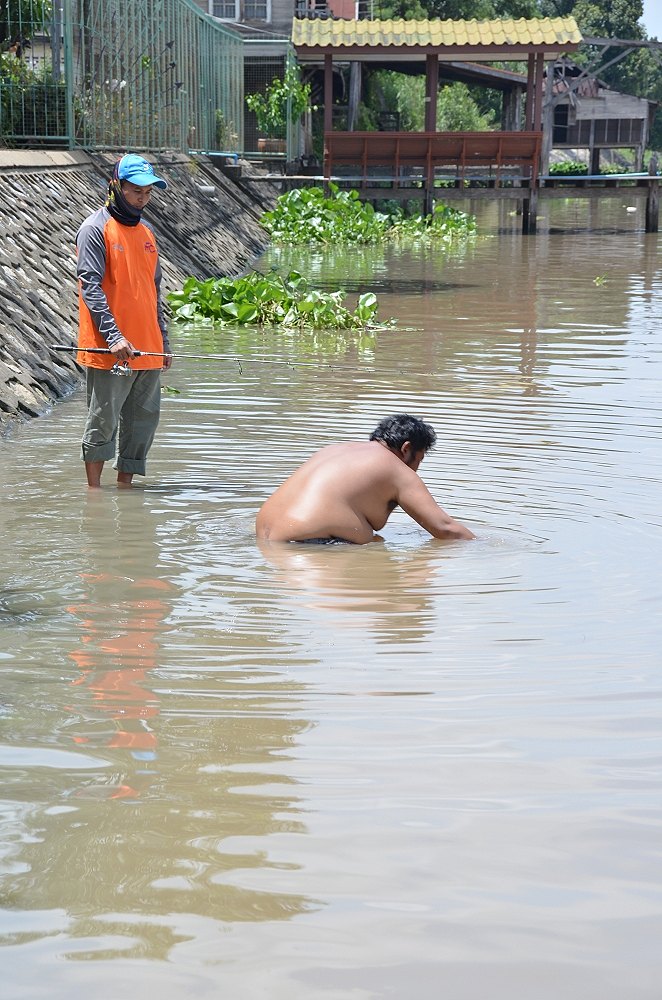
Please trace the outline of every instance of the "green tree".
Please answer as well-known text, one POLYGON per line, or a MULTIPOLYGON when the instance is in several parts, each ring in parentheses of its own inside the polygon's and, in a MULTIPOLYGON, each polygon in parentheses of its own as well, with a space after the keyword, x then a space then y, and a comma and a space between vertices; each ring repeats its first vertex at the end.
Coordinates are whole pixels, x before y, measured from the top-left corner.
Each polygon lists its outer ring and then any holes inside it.
POLYGON ((536 17, 539 13, 537 0, 383 0, 377 5, 379 12, 376 16, 387 18, 423 19, 428 18, 455 19, 475 19, 482 20, 503 17, 536 17))
POLYGON ((472 96, 468 87, 462 83, 456 82, 441 89, 438 96, 437 115, 437 130, 442 131, 484 131, 492 129, 494 124, 492 115, 481 112, 472 96))
MULTIPOLYGON (((572 12, 584 37, 611 38, 629 40, 644 40, 646 35, 641 19, 643 15, 643 0, 615 0, 609 5, 604 6, 591 0, 578 0, 572 12)), ((602 71, 596 66, 596 75, 612 88, 639 96, 650 96, 656 74, 654 57, 645 49, 634 49, 618 63, 602 71)), ((576 61, 586 63, 590 58, 589 51, 582 51, 576 61)), ((605 58, 610 59, 617 50, 608 50, 605 58)))
MULTIPOLYGON (((399 128, 404 131, 422 131, 424 127, 425 109, 425 79, 421 76, 413 76, 385 70, 379 70, 369 75, 365 90, 365 105, 361 110, 359 126, 371 130, 377 128, 378 115, 380 111, 396 111, 399 115, 399 128)), ((443 131, 484 131, 493 127, 494 117, 492 111, 481 111, 467 86, 461 83, 454 83, 444 87, 439 91, 437 110, 437 129, 443 131)))
POLYGON ((646 36, 641 20, 643 16, 643 0, 611 0, 610 4, 597 3, 592 0, 578 0, 573 7, 572 14, 577 21, 583 34, 588 36, 607 37, 626 39, 642 39, 646 36))
POLYGON ((572 16, 576 0, 539 0, 539 14, 543 17, 559 17, 572 16))

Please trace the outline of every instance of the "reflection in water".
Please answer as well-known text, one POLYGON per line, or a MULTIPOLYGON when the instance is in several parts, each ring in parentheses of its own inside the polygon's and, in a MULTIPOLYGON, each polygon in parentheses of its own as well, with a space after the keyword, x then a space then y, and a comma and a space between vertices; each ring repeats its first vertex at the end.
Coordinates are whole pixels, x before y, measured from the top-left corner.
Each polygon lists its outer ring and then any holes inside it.
MULTIPOLYGON (((66 610, 75 623, 67 655, 77 671, 65 693, 64 715, 56 724, 56 736, 84 753, 76 759, 64 756, 61 770, 50 770, 48 753, 34 761, 34 772, 40 771, 45 808, 37 802, 27 811, 19 806, 25 770, 10 772, 4 789, 7 811, 13 828, 11 857, 15 874, 5 882, 5 906, 46 911, 55 906, 67 914, 69 936, 89 938, 89 957, 118 954, 164 958, 177 939, 166 926, 156 930, 149 917, 183 912, 220 920, 283 920, 310 909, 313 901, 295 893, 244 885, 240 872, 299 869, 297 863, 270 860, 261 843, 278 832, 304 833, 292 781, 278 771, 278 753, 288 748, 308 723, 291 715, 293 702, 284 703, 277 679, 271 685, 236 668, 222 672, 242 646, 242 632, 206 627, 209 666, 187 669, 187 641, 181 646, 182 660, 164 654, 182 594, 176 583, 163 577, 161 564, 166 527, 141 490, 116 494, 107 490, 82 495, 82 514, 76 543, 79 552, 78 593, 66 610), (125 915, 98 923, 104 913, 125 915), (141 914, 139 925, 128 918, 141 914)), ((34 739, 28 731, 14 738, 34 739)))
POLYGON ((416 550, 394 551, 376 542, 370 548, 340 545, 330 548, 291 544, 270 544, 259 541, 259 546, 264 557, 277 571, 275 583, 278 589, 286 588, 293 599, 305 607, 324 610, 346 629, 358 629, 384 642, 414 642, 432 634, 435 624, 435 597, 437 589, 435 577, 441 572, 444 546, 437 543, 424 541, 416 550))
MULTIPOLYGON (((150 674, 158 667, 160 639, 176 591, 171 583, 157 578, 158 549, 155 519, 144 510, 139 511, 139 539, 124 530, 125 513, 118 502, 109 503, 105 494, 88 492, 86 513, 81 523, 81 554, 89 569, 80 573, 84 598, 67 609, 80 621, 81 635, 69 655, 81 674, 73 683, 90 693, 90 705, 86 712, 81 696, 76 700, 75 709, 82 712, 69 731, 78 745, 126 749, 138 767, 118 784, 103 787, 97 791, 113 798, 138 796, 155 778, 158 740, 154 725, 159 709, 159 699, 150 688, 150 674), (105 518, 105 530, 100 536, 97 526, 98 517, 105 518), (115 519, 109 532, 108 517, 115 519)), ((78 791, 77 795, 92 795, 96 790, 89 787, 78 791)))

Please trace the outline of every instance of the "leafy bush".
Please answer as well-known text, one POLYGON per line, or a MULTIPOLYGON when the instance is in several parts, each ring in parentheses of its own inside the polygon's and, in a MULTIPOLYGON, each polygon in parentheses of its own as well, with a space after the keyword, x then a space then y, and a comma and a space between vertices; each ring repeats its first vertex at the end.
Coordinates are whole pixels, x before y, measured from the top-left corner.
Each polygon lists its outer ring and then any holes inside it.
POLYGON ((628 173, 629 171, 627 165, 625 168, 614 163, 606 164, 601 167, 599 171, 600 175, 608 175, 628 173))
POLYGON ((555 176, 582 176, 588 174, 588 168, 586 164, 566 160, 551 164, 549 168, 549 174, 555 176))
POLYGON ((302 84, 298 67, 290 63, 286 69, 284 79, 274 78, 264 93, 256 92, 246 96, 246 106, 256 114, 258 130, 270 136, 284 136, 289 113, 289 120, 295 125, 307 109, 316 110, 316 106, 310 107, 311 83, 302 84))
POLYGON ((54 82, 50 67, 32 70, 23 59, 19 59, 11 52, 0 52, 0 134, 7 141, 12 142, 16 137, 24 143, 29 139, 39 139, 44 137, 65 138, 67 133, 66 110, 66 92, 64 84, 54 82))
POLYGON ((284 277, 274 272, 265 275, 255 271, 238 278, 220 278, 201 281, 189 276, 180 292, 169 293, 167 297, 176 321, 194 323, 206 322, 218 325, 244 325, 248 324, 319 329, 363 329, 376 325, 377 300, 373 292, 359 295, 357 306, 353 312, 344 305, 344 293, 340 291, 323 293, 309 288, 305 278, 298 271, 291 271, 284 277))
MULTIPOLYGON (((404 131, 424 131, 425 111, 425 79, 420 76, 413 76, 389 70, 378 70, 368 75, 365 88, 365 104, 360 111, 359 128, 369 130, 378 129, 379 111, 387 108, 397 112, 399 119, 399 128, 404 131)), ((438 94, 436 127, 440 131, 481 131, 493 129, 495 117, 492 111, 481 112, 468 87, 461 83, 452 83, 441 87, 438 94)))
MULTIPOLYGON (((550 175, 563 177, 572 176, 584 176, 588 175, 588 166, 583 163, 579 163, 571 161, 562 161, 550 165, 549 172, 550 175)), ((628 167, 623 168, 617 164, 605 164, 598 170, 599 174, 607 176, 615 174, 628 173, 628 167)))
POLYGON ((331 193, 328 198, 322 188, 295 189, 279 197, 274 210, 264 214, 261 220, 275 243, 292 245, 339 244, 372 244, 393 240, 414 242, 427 241, 448 242, 475 233, 475 218, 440 203, 436 207, 433 215, 406 217, 400 208, 385 212, 377 212, 370 203, 362 202, 356 190, 341 190, 335 185, 330 185, 331 193))

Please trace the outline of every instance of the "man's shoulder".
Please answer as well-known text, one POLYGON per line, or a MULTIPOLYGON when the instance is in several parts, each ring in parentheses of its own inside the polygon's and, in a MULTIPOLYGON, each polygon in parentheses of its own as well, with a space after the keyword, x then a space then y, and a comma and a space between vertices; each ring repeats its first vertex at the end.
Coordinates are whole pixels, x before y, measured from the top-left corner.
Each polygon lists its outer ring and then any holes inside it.
POLYGON ((106 225, 111 216, 106 207, 103 206, 87 216, 80 225, 76 235, 77 241, 81 234, 88 233, 92 230, 103 232, 106 225))

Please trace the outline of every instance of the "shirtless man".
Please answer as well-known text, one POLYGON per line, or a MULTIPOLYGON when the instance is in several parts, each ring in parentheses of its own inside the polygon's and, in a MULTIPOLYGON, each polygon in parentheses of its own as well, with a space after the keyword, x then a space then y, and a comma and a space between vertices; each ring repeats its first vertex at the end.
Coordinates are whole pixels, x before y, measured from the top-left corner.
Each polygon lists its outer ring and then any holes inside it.
POLYGON ((430 426, 407 414, 398 414, 382 420, 368 441, 330 445, 317 452, 288 478, 262 506, 256 518, 256 532, 258 539, 275 542, 305 542, 321 544, 339 542, 363 544, 379 539, 374 533, 383 528, 394 508, 399 506, 436 539, 474 539, 474 534, 439 507, 417 474, 417 470, 425 454, 435 444, 436 434, 430 426))

